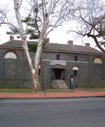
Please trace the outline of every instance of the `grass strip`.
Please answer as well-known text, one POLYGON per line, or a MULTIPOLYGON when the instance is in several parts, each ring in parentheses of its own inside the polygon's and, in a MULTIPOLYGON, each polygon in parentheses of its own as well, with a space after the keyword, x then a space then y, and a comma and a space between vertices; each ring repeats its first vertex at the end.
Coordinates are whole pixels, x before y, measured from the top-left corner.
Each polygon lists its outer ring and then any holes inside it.
POLYGON ((0 93, 22 93, 27 94, 28 93, 32 93, 32 90, 31 89, 27 90, 23 90, 19 89, 21 90, 17 89, 2 89, 1 88, 0 93))
POLYGON ((105 92, 105 88, 94 88, 92 89, 93 88, 89 89, 89 91, 98 92, 105 92))
POLYGON ((55 89, 49 89, 51 90, 46 90, 47 93, 56 93, 54 92, 58 93, 61 92, 59 93, 63 93, 67 92, 65 93, 69 92, 67 90, 55 89))
MULTIPOLYGON (((31 94, 32 92, 32 90, 30 89, 0 89, 0 93, 15 93, 28 94, 28 93, 31 94)), ((62 93, 66 92, 67 93, 69 91, 63 90, 58 89, 60 90, 53 89, 49 89, 51 90, 46 90, 38 92, 38 93, 42 92, 42 93, 46 92, 47 93, 62 93)))

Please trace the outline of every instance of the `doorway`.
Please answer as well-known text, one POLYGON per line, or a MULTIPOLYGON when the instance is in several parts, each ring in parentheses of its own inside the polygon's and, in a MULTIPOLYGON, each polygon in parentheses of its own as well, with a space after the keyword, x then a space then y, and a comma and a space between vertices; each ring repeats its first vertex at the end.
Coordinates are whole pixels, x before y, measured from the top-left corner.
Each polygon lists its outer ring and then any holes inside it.
POLYGON ((55 69, 55 78, 57 79, 61 79, 61 74, 62 70, 60 69, 55 69))
POLYGON ((53 69, 53 79, 56 79, 61 80, 59 79, 64 80, 65 78, 65 70, 63 69, 53 69))

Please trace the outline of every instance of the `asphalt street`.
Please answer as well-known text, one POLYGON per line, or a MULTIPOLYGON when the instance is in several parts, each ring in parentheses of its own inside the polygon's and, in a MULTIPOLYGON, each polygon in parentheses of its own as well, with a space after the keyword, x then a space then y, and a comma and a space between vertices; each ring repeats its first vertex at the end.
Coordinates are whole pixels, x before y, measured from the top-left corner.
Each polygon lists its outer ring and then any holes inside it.
POLYGON ((81 98, 75 99, 77 98, 73 99, 11 99, 5 100, 7 99, 1 99, 0 102, 0 127, 105 127, 105 98, 81 98))

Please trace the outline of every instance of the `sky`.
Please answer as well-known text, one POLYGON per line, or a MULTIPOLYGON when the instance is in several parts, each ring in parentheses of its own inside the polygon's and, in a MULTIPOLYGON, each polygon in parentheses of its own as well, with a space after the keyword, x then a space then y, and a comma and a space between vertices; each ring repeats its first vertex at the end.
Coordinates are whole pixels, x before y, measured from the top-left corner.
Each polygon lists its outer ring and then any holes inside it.
MULTIPOLYGON (((90 46, 94 48, 95 47, 95 43, 90 39, 86 37, 84 38, 80 37, 79 39, 78 36, 74 33, 67 33, 67 32, 70 26, 71 28, 74 24, 72 21, 71 23, 65 24, 64 25, 57 28, 48 35, 48 39, 49 38, 51 43, 55 43, 68 44, 66 43, 70 40, 73 40, 73 44, 76 45, 85 45, 85 43, 90 43, 90 46)), ((10 35, 7 35, 6 32, 7 31, 9 30, 7 26, 6 25, 2 25, 0 28, 0 44, 4 43, 8 41, 9 41, 10 35)), ((6 2, 6 6, 7 8, 12 7, 13 9, 13 0, 8 0, 10 1, 6 0, 2 0, 0 4, 5 5, 6 2)), ((11 20, 12 19, 14 18, 14 14, 9 16, 11 16, 11 20)), ((15 39, 17 39, 16 37, 15 39)))
MULTIPOLYGON (((62 26, 58 28, 51 32, 48 36, 50 38, 50 42, 53 43, 61 43, 66 44, 67 42, 67 41, 71 40, 75 40, 74 44, 75 42, 76 44, 76 38, 74 34, 72 33, 68 33, 67 35, 67 28, 66 30, 65 26, 62 26)), ((0 27, 0 44, 1 44, 9 40, 10 35, 7 35, 6 32, 7 31, 9 30, 7 26, 6 25, 2 25, 4 26, 0 27)), ((15 39, 17 39, 16 36, 15 39)))

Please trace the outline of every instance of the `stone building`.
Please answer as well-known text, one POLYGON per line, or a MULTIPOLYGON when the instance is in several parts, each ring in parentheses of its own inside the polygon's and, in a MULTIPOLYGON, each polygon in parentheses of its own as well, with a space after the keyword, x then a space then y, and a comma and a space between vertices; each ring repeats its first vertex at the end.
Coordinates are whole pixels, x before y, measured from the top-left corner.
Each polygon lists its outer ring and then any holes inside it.
MULTIPOLYGON (((63 44, 47 43, 46 45, 47 49, 43 50, 42 56, 43 72, 43 77, 44 86, 47 88, 53 88, 51 87, 60 88, 65 88, 70 87, 70 77, 73 76, 74 82, 74 86, 77 87, 88 87, 105 86, 105 57, 103 53, 95 49, 90 47, 89 43, 86 43, 85 46, 73 45, 73 41, 68 41, 68 44, 63 44)), ((30 77, 29 72, 26 61, 25 62, 24 54, 21 41, 19 40, 14 40, 12 37, 11 40, 1 45, 0 46, 0 87, 4 87, 4 86, 8 87, 12 86, 13 87, 31 87, 30 81, 30 77)), ((30 52, 31 57, 34 63, 35 52, 30 52)), ((41 83, 41 74, 39 73, 39 79, 41 83)), ((33 41, 29 41, 28 43, 34 43, 33 41)), ((41 68, 39 68, 39 72, 40 72, 41 72, 41 68)))

